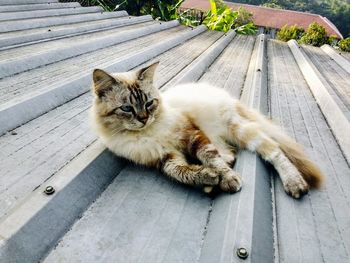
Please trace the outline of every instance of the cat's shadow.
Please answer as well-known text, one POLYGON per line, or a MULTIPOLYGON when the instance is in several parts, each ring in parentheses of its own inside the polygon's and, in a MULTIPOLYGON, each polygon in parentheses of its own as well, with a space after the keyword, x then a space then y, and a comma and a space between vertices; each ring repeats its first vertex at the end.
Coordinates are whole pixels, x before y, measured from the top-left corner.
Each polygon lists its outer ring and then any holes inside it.
POLYGON ((178 196, 190 195, 194 198, 203 199, 212 199, 221 193, 220 189, 216 188, 209 194, 203 192, 203 186, 191 186, 180 183, 176 181, 172 178, 166 176, 156 169, 138 165, 126 160, 126 166, 123 172, 118 175, 116 179, 117 181, 121 181, 124 183, 128 183, 129 186, 133 187, 133 191, 143 191, 156 193, 163 194, 169 197, 175 198, 178 196))

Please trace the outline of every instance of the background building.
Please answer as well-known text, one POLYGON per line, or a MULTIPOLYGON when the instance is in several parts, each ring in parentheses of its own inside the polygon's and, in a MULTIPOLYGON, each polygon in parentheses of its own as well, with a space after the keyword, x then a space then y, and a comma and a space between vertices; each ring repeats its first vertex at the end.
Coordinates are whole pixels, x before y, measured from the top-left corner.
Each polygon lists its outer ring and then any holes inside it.
MULTIPOLYGON (((266 7, 243 4, 239 3, 225 2, 224 3, 236 10, 240 7, 244 7, 248 11, 253 14, 253 21, 255 25, 259 27, 260 33, 270 33, 273 38, 275 35, 277 30, 281 29, 286 24, 290 25, 294 25, 296 24, 306 30, 311 23, 316 22, 321 25, 326 29, 328 36, 335 36, 340 39, 344 38, 335 25, 328 19, 317 14, 314 14, 296 11, 270 8, 266 7)), ((181 7, 184 9, 196 9, 205 12, 210 9, 210 5, 208 0, 186 0, 181 7)))

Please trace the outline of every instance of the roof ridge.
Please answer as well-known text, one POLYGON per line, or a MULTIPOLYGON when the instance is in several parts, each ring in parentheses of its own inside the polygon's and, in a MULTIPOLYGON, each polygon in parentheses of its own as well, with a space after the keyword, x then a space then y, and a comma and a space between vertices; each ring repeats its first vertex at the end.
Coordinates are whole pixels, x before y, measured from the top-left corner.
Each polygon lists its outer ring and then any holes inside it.
POLYGON ((326 23, 337 33, 341 36, 342 39, 343 37, 343 36, 336 26, 334 25, 332 21, 330 21, 327 17, 323 17, 321 16, 326 23))

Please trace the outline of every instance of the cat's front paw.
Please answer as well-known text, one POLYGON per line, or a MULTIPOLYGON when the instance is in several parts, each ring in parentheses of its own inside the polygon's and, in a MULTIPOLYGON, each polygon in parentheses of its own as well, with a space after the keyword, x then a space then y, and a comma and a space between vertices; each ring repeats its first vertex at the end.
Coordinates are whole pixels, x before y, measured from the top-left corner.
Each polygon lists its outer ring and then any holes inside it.
POLYGON ((219 184, 221 189, 222 190, 226 192, 234 193, 240 190, 242 186, 242 180, 239 174, 236 172, 232 170, 231 171, 227 173, 223 176, 222 177, 219 184))
POLYGON ((287 178, 283 183, 284 188, 286 192, 287 193, 293 197, 297 199, 298 199, 304 195, 309 191, 309 186, 306 181, 305 181, 301 175, 297 175, 299 176, 295 176, 287 178))
POLYGON ((232 168, 234 166, 236 159, 234 155, 232 154, 233 155, 226 154, 222 154, 221 157, 226 163, 228 166, 232 168))
POLYGON ((218 185, 219 181, 220 175, 217 171, 211 168, 207 167, 206 167, 201 170, 200 175, 201 184, 206 185, 218 185))

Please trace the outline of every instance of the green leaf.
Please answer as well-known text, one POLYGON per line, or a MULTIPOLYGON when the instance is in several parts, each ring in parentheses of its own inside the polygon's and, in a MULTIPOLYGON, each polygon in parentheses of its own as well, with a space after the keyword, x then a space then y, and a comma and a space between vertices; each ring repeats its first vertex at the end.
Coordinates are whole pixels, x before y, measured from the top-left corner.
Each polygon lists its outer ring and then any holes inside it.
POLYGON ((216 4, 214 0, 209 0, 211 8, 211 13, 215 15, 217 14, 216 4))

